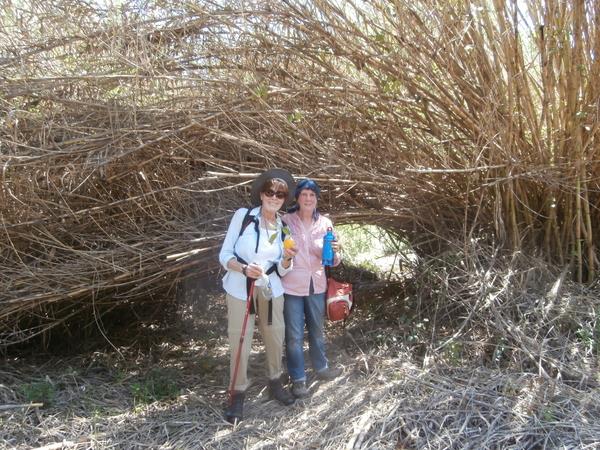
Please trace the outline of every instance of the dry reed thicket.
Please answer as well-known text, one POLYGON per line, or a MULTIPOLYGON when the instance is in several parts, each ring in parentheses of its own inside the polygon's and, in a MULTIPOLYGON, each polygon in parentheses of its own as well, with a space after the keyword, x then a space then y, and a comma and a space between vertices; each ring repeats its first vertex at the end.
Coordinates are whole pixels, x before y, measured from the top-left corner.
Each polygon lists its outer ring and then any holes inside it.
MULTIPOLYGON (((600 34, 596 1, 481 1, 306 2, 280 1, 163 4, 126 2, 117 8, 72 1, 19 4, 3 1, 0 40, 0 162, 2 169, 0 208, 3 238, 0 242, 0 337, 6 346, 52 331, 63 333, 123 305, 169 301, 181 277, 215 271, 215 256, 232 210, 240 205, 253 176, 267 167, 279 166, 319 180, 325 191, 322 205, 340 223, 378 223, 409 242, 422 261, 408 290, 415 301, 412 320, 426 328, 417 339, 424 366, 464 357, 464 363, 507 365, 557 394, 532 398, 519 418, 525 438, 513 440, 505 436, 516 427, 496 406, 489 371, 472 373, 459 400, 455 393, 440 401, 448 407, 432 416, 436 402, 413 405, 423 421, 393 433, 409 433, 415 447, 444 448, 444 439, 428 434, 445 429, 468 440, 484 427, 490 433, 476 448, 521 447, 540 445, 592 445, 598 434, 591 424, 598 416, 588 399, 597 380, 597 254, 595 246, 599 204, 597 150, 600 34), (488 412, 470 416, 474 403, 488 412)), ((382 425, 406 412, 397 398, 364 422, 382 425)), ((437 381, 400 393, 416 400, 437 381)), ((512 389, 509 398, 520 400, 528 392, 512 389)), ((381 377, 393 380, 396 366, 381 377)))
POLYGON ((284 166, 298 176, 315 176, 327 190, 323 203, 340 221, 381 224, 403 236, 421 255, 437 255, 454 243, 471 255, 473 241, 536 256, 560 267, 570 266, 576 280, 594 282, 596 261, 594 242, 597 198, 596 157, 598 66, 597 6, 590 2, 524 2, 520 11, 514 3, 350 3, 341 9, 333 2, 258 2, 222 7, 210 4, 163 8, 160 2, 104 9, 77 2, 60 1, 26 7, 6 2, 2 18, 1 140, 2 150, 1 334, 3 342, 15 344, 93 308, 103 310, 128 302, 169 296, 180 272, 187 267, 199 273, 216 268, 214 256, 232 209, 240 205, 252 176, 270 166, 284 166))

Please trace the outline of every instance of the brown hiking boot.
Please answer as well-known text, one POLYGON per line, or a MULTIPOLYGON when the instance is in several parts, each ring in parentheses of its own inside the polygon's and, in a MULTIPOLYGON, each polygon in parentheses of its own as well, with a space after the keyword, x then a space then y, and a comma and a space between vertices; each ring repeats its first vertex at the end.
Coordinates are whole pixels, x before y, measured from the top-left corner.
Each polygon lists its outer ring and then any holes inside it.
POLYGON ((269 398, 277 400, 284 405, 288 406, 294 403, 295 399, 288 391, 284 389, 282 384, 279 378, 269 381, 269 398))

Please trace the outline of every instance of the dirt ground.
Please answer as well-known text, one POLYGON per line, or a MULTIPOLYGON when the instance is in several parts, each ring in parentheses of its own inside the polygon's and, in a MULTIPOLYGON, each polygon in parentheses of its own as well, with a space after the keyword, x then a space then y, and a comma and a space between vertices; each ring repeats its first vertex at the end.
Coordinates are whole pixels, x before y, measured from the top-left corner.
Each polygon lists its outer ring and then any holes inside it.
POLYGON ((309 371, 310 397, 286 408, 268 399, 264 379, 262 345, 257 331, 249 369, 253 382, 247 393, 245 420, 235 427, 222 420, 228 369, 224 296, 218 292, 205 292, 205 303, 183 302, 176 313, 177 319, 108 336, 103 345, 93 350, 66 355, 51 354, 7 355, 0 365, 0 449, 136 449, 149 448, 172 449, 288 449, 330 449, 375 448, 381 449, 512 448, 600 448, 600 396, 597 389, 546 380, 534 373, 500 370, 477 365, 454 364, 418 351, 418 343, 410 343, 410 326, 385 322, 367 311, 358 311, 345 329, 339 324, 327 325, 330 361, 343 368, 343 375, 328 383, 317 382, 309 371))
MULTIPOLYGON (((316 382, 309 370, 311 397, 287 408, 267 399, 264 375, 264 357, 259 331, 255 332, 254 343, 249 368, 252 384, 248 391, 245 409, 246 420, 234 428, 222 419, 228 373, 228 350, 226 338, 226 309, 221 292, 209 292, 210 302, 183 305, 178 312, 179 323, 167 327, 151 326, 128 345, 114 343, 126 340, 120 335, 99 350, 73 355, 40 354, 24 356, 10 355, 2 360, 0 367, 0 448, 239 448, 269 442, 265 437, 277 424, 281 427, 292 419, 308 415, 316 405, 327 410, 328 398, 336 396, 336 386, 357 375, 356 360, 358 349, 355 345, 345 348, 344 331, 339 323, 328 326, 331 360, 345 369, 339 380, 327 383, 316 382), (36 395, 42 399, 43 406, 26 406, 36 395)), ((278 432, 272 437, 281 443, 282 435, 278 432)))

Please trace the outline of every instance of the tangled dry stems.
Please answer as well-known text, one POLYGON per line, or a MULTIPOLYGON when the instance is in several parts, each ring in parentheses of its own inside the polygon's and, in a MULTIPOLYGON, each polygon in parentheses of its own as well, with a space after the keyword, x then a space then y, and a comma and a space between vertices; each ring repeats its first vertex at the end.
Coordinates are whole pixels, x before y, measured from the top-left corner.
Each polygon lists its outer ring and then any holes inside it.
POLYGON ((593 2, 381 2, 339 4, 327 1, 184 5, 171 9, 150 1, 143 10, 126 1, 117 9, 59 0, 23 7, 7 2, 2 18, 0 99, 0 215, 3 237, 0 241, 0 338, 4 344, 15 344, 69 323, 86 322, 116 306, 144 300, 169 301, 186 268, 206 273, 216 268, 215 253, 232 210, 242 205, 251 177, 268 167, 283 166, 298 176, 316 176, 326 191, 321 203, 339 222, 378 223, 406 238, 421 255, 436 255, 448 248, 448 239, 485 240, 502 248, 534 254, 560 266, 571 265, 576 280, 595 280, 598 188, 596 148, 598 81, 594 63, 598 48, 597 7, 593 2))

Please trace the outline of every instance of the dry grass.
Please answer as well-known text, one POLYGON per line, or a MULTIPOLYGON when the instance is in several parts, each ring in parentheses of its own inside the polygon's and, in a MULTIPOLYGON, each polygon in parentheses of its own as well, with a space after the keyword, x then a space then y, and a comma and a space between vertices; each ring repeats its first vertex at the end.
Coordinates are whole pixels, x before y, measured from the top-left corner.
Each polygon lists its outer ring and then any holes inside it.
POLYGON ((600 303, 593 291, 556 277, 556 273, 545 270, 518 269, 519 261, 488 260, 488 270, 479 272, 485 283, 472 277, 477 271, 456 272, 457 265, 440 260, 435 268, 420 267, 421 281, 387 288, 365 283, 359 294, 359 307, 345 332, 339 325, 328 327, 329 353, 345 371, 339 379, 325 384, 309 378, 312 397, 288 408, 267 400, 260 341, 251 357, 250 374, 255 381, 249 388, 245 410, 246 420, 234 428, 222 420, 228 369, 223 294, 214 292, 181 307, 178 320, 168 320, 166 328, 148 330, 136 340, 131 334, 112 337, 118 350, 86 352, 77 356, 7 357, 1 366, 0 403, 0 447, 23 449, 62 444, 52 448, 311 448, 468 449, 597 448, 600 418, 597 369, 598 335, 595 330, 600 303), (464 285, 462 297, 454 299, 454 307, 444 307, 432 287, 429 276, 446 277, 444 283, 464 285), (27 402, 39 400, 31 396, 32 386, 51 386, 47 407, 26 407, 27 402), (171 382, 159 389, 147 390, 148 382, 161 379, 171 382), (419 286, 419 293, 409 292, 412 285, 419 286), (154 401, 153 394, 166 396, 154 401))

